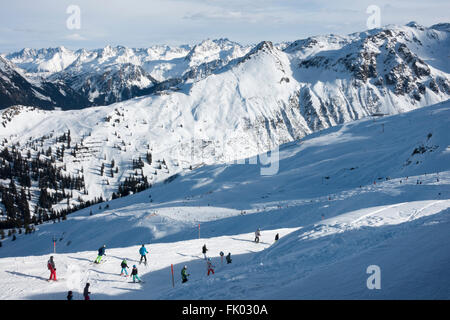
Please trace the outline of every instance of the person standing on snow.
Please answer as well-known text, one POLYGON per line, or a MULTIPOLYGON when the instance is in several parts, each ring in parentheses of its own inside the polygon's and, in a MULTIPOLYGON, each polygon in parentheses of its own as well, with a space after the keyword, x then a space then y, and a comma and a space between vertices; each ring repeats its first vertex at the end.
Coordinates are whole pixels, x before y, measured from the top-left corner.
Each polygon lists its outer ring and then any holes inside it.
POLYGON ((128 277, 128 274, 126 268, 129 268, 127 264, 127 262, 125 258, 121 263, 121 269, 122 267, 120 275, 121 277, 125 272, 126 277, 128 277))
POLYGON ((187 274, 187 266, 185 265, 181 271, 182 283, 184 283, 188 281, 188 276, 190 276, 190 274, 187 274))
POLYGON ((52 255, 48 261, 47 266, 50 271, 50 277, 48 281, 52 280, 57 281, 56 276, 56 269, 55 264, 53 258, 53 256, 52 255))
POLYGON ((255 242, 258 243, 259 243, 259 240, 261 239, 259 239, 261 235, 260 230, 260 228, 258 228, 255 232, 255 242))
POLYGON ((204 256, 204 259, 207 260, 207 259, 206 253, 208 250, 206 246, 206 244, 204 244, 204 246, 202 248, 202 252, 204 256))
POLYGON ((102 247, 98 249, 98 256, 94 263, 99 264, 104 254, 105 256, 106 254, 105 255, 106 245, 103 245, 102 247))
POLYGON ((138 274, 138 270, 136 266, 137 265, 133 265, 132 273, 131 274, 133 277, 133 283, 136 282, 136 278, 139 282, 143 282, 142 281, 139 277, 138 274))
POLYGON ((67 300, 71 301, 72 299, 73 301, 73 295, 72 291, 68 291, 67 298, 67 300))
POLYGON ((226 257, 227 264, 230 264, 232 261, 231 257, 231 253, 228 253, 228 255, 226 257))
POLYGON ((141 264, 143 259, 145 260, 144 263, 146 266, 147 264, 147 260, 146 255, 148 252, 143 243, 142 246, 139 251, 139 252, 141 256, 139 264, 141 264))
POLYGON ((214 273, 214 267, 216 266, 212 265, 211 259, 209 257, 207 260, 207 274, 209 277, 211 271, 212 273, 213 275, 214 273))
POLYGON ((90 300, 90 296, 88 295, 92 292, 89 291, 90 283, 86 283, 86 285, 83 292, 84 298, 84 300, 90 300))

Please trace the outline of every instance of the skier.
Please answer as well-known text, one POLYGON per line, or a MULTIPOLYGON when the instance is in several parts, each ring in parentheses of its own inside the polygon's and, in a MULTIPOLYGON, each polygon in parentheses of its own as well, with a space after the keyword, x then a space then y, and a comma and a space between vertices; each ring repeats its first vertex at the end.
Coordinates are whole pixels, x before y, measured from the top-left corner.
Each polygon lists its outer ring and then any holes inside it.
POLYGON ((56 271, 55 264, 53 258, 53 256, 52 255, 48 261, 47 266, 50 271, 50 277, 48 281, 52 280, 57 281, 56 276, 56 271))
POLYGON ((136 281, 136 278, 139 282, 143 282, 142 281, 139 277, 138 274, 138 270, 136 266, 137 265, 133 265, 132 273, 131 274, 133 277, 133 283, 137 282, 136 281))
POLYGON ((187 266, 185 265, 181 271, 182 283, 184 283, 188 281, 188 276, 190 276, 190 274, 187 274, 187 266))
POLYGON ((68 301, 73 300, 73 295, 72 291, 68 291, 67 300, 70 300, 68 301))
POLYGON ((207 261, 207 273, 208 277, 211 272, 213 273, 211 274, 214 274, 214 270, 215 266, 213 265, 212 264, 211 258, 208 258, 207 261))
POLYGON ((207 273, 208 277, 211 271, 213 275, 214 273, 214 267, 216 266, 212 265, 211 258, 208 258, 207 261, 207 273))
POLYGON ((105 255, 106 245, 103 245, 102 247, 98 249, 98 256, 94 263, 99 264, 104 254, 105 256, 106 254, 105 255))
POLYGON ((255 242, 258 243, 259 243, 259 239, 260 241, 259 237, 261 236, 260 229, 259 227, 255 232, 255 242))
POLYGON ((143 243, 142 246, 139 251, 139 252, 141 256, 139 264, 141 264, 143 259, 145 260, 144 263, 146 266, 147 264, 147 260, 146 255, 148 252, 143 243))
POLYGON ((275 237, 275 242, 279 240, 279 234, 277 233, 275 237))
POLYGON ((90 283, 86 283, 86 285, 83 292, 84 298, 84 300, 90 300, 90 296, 88 295, 92 292, 89 291, 90 283))
POLYGON ((230 264, 232 261, 231 257, 231 253, 228 253, 228 255, 226 257, 227 264, 230 264))
POLYGON ((120 275, 121 277, 125 272, 125 276, 128 277, 128 274, 126 268, 129 268, 127 264, 127 262, 125 258, 121 263, 121 269, 122 267, 120 275))
POLYGON ((207 260, 207 259, 206 253, 208 250, 206 246, 206 244, 204 244, 204 246, 202 248, 202 252, 204 256, 204 259, 207 260))

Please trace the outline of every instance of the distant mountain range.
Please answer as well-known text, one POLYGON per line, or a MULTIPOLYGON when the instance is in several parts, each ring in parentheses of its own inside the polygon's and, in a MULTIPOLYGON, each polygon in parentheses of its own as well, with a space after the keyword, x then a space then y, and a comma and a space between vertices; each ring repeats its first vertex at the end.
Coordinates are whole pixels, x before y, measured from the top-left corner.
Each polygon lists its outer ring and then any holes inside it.
POLYGON ((350 114, 355 103, 367 107, 368 112, 376 111, 386 101, 391 108, 398 109, 392 101, 392 97, 405 99, 413 104, 420 105, 439 101, 449 95, 449 24, 443 23, 427 28, 412 22, 403 27, 390 26, 344 36, 328 35, 315 37, 277 45, 267 42, 244 46, 226 39, 207 40, 193 46, 155 46, 148 48, 128 48, 121 46, 90 50, 81 49, 74 51, 62 47, 43 49, 24 49, 18 52, 3 54, 0 61, 0 108, 17 104, 30 105, 46 108, 78 109, 96 105, 105 105, 168 90, 178 90, 183 84, 198 81, 214 73, 232 68, 238 61, 248 59, 258 50, 264 49, 273 56, 275 65, 281 56, 286 60, 288 68, 292 70, 294 79, 302 88, 291 94, 291 99, 304 102, 305 110, 318 123, 322 121, 321 114, 337 105, 345 105, 350 114), (319 104, 323 112, 314 111, 319 104))

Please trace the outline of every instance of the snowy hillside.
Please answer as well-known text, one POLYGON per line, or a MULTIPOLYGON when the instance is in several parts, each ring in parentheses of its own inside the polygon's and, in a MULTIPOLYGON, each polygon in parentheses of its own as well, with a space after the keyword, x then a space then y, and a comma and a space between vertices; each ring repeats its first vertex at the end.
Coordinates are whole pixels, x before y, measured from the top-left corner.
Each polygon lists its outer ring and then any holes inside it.
MULTIPOLYGON (((205 41, 193 47, 138 49, 120 47, 78 52, 79 56, 72 62, 67 49, 47 50, 25 50, 7 57, 30 72, 43 69, 52 74, 47 77, 78 78, 71 85, 85 94, 105 98, 104 93, 129 99, 112 105, 73 111, 43 111, 33 108, 16 106, 3 112, 0 133, 3 144, 11 153, 13 146, 24 157, 29 154, 29 167, 37 157, 46 154, 40 161, 48 160, 64 175, 82 179, 85 187, 66 191, 64 186, 48 186, 49 192, 55 195, 63 189, 60 197, 56 196, 48 210, 75 209, 84 202, 115 197, 118 193, 127 194, 124 184, 132 185, 132 191, 165 179, 187 169, 250 157, 324 129, 374 115, 402 113, 450 99, 449 70, 447 54, 450 39, 447 23, 427 28, 410 22, 407 26, 392 26, 344 36, 317 36, 280 46, 267 41, 252 47, 244 47, 225 39, 205 41), (171 74, 148 77, 158 65, 149 66, 155 61, 172 61, 171 74), (96 91, 84 86, 84 80, 103 87, 96 91), (40 65, 51 58, 56 59, 52 69, 40 65), (142 94, 154 92, 143 97, 130 99, 138 91, 142 94), (130 89, 128 80, 133 82, 137 91, 130 89), (70 131, 71 146, 65 139, 70 131)), ((27 187, 30 210, 34 215, 43 187, 36 174, 27 187)), ((11 179, 4 179, 3 186, 7 186, 11 179)))
MULTIPOLYGON (((271 165, 277 169, 274 175, 262 175, 261 170, 270 165, 257 164, 215 164, 184 172, 143 192, 108 202, 108 208, 95 206, 81 210, 68 216, 67 222, 38 224, 35 233, 17 235, 15 242, 9 237, 3 240, 0 250, 0 299, 64 299, 68 290, 74 290, 75 299, 80 299, 84 283, 91 282, 92 299, 298 299, 302 298, 335 299, 450 299, 450 278, 448 274, 450 217, 450 101, 393 116, 369 118, 336 126, 281 146, 279 152, 270 153, 271 165), (138 284, 119 276, 121 259, 128 258, 129 265, 137 264, 139 246, 146 243, 150 253, 148 266, 138 266, 141 277, 146 283, 138 284), (59 282, 47 283, 46 261, 53 251, 52 236, 57 238, 55 260, 59 282), (369 277, 367 267, 377 265, 381 271, 381 289, 369 290, 366 284, 369 277), (201 248, 204 243, 209 249, 208 253, 216 267, 215 275, 207 276, 201 248), (105 263, 93 266, 97 248, 103 244, 107 245, 105 263), (181 285, 180 270, 186 264, 191 275, 189 282, 181 285), (232 264, 221 263, 219 251, 232 252, 232 264), (253 243, 253 233, 259 226, 262 230, 261 243, 253 243), (172 288, 170 264, 175 268, 175 287, 172 288), (282 238, 274 244, 276 232, 282 238)), ((47 112, 29 110, 33 117, 21 113, 11 121, 22 126, 17 135, 35 135, 41 125, 54 128, 80 122, 78 131, 71 131, 74 138, 83 134, 81 128, 90 128, 89 124, 83 125, 76 112, 55 122, 51 122, 47 112)), ((140 108, 154 98, 145 98, 124 106, 137 113, 147 115, 140 108)), ((107 116, 107 108, 93 108, 83 121, 96 121, 92 115, 107 116)), ((257 59, 272 59, 274 55, 261 54, 257 59)), ((199 108, 192 116, 206 117, 199 108)), ((241 68, 252 68, 251 64, 241 64, 241 68)), ((208 81, 219 81, 218 75, 208 81)), ((106 126, 102 130, 115 130, 106 126)))

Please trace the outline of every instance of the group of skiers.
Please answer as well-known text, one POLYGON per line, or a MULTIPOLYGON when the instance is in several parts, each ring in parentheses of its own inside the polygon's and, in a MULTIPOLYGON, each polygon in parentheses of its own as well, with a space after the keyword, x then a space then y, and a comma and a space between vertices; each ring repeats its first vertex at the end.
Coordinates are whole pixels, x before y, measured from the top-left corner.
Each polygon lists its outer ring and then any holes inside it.
MULTIPOLYGON (((142 282, 142 281, 138 275, 138 270, 136 265, 133 265, 131 273, 131 275, 133 279, 133 284, 137 280, 138 282, 142 282)), ((127 262, 125 258, 121 263, 121 271, 120 276, 123 276, 128 277, 128 273, 126 269, 129 268, 127 264, 127 262)))
MULTIPOLYGON (((212 263, 211 258, 208 258, 206 254, 206 253, 208 250, 206 246, 206 244, 204 244, 202 248, 202 252, 207 263, 207 274, 209 277, 210 273, 214 274, 214 270, 215 266, 212 263)), ((228 254, 226 257, 227 264, 230 264, 232 261, 231 257, 231 253, 228 253, 228 254)), ((182 271, 182 276, 183 282, 186 282, 184 275, 186 266, 184 267, 182 271)), ((220 255, 222 258, 224 254, 221 250, 220 255)))
MULTIPOLYGON (((85 287, 83 291, 84 300, 90 300, 90 296, 89 296, 91 292, 89 291, 90 283, 86 283, 85 287)), ((67 300, 73 300, 73 293, 72 291, 68 291, 67 298, 67 300)))
MULTIPOLYGON (((47 281, 57 281, 56 276, 56 269, 53 255, 51 256, 47 263, 47 267, 50 272, 50 277, 47 281)), ((98 255, 94 262, 96 264, 100 264, 102 260, 103 256, 105 256, 106 249, 106 245, 104 245, 98 249, 98 255)), ((147 259, 146 255, 148 252, 144 244, 143 244, 139 251, 141 256, 140 265, 144 259, 144 264, 147 265, 147 259)), ((123 259, 121 263, 121 271, 120 276, 124 276, 128 277, 127 267, 128 268, 126 259, 123 259)), ((136 265, 133 266, 131 273, 134 282, 138 281, 139 282, 143 282, 138 275, 138 270, 136 265)), ((86 285, 83 291, 84 300, 90 300, 90 290, 89 292, 90 283, 86 283, 86 285)), ((67 300, 73 300, 73 292, 68 290, 67 300)))
MULTIPOLYGON (((202 248, 202 252, 206 261, 207 265, 207 275, 214 274, 214 269, 215 267, 212 263, 211 259, 206 254, 208 250, 205 243, 202 248)), ((54 259, 52 255, 48 261, 47 266, 50 272, 50 277, 48 281, 57 281, 56 276, 56 269, 54 259)), ((140 258, 139 265, 143 262, 147 266, 147 258, 148 250, 143 243, 139 250, 140 258)), ((106 251, 106 245, 104 245, 98 249, 98 255, 94 262, 96 264, 100 264, 106 251)), ((120 265, 121 269, 120 276, 128 277, 127 269, 129 269, 126 259, 123 259, 120 265)), ((131 275, 133 279, 133 283, 142 281, 138 275, 138 270, 136 265, 133 265, 131 275)), ((182 283, 187 282, 190 275, 187 271, 187 267, 185 264, 181 271, 181 275, 182 283)), ((83 291, 83 295, 85 300, 90 300, 90 293, 89 289, 90 285, 91 284, 87 283, 83 291)), ((255 232, 255 242, 258 243, 261 235, 261 231, 259 227, 255 232)), ((232 262, 231 255, 230 251, 226 257, 227 264, 230 264, 232 262)), ((69 291, 67 297, 68 301, 73 299, 73 295, 72 291, 69 291)), ((279 233, 275 237, 275 241, 279 240, 279 233)), ((224 254, 221 250, 220 254, 222 260, 224 254)))

